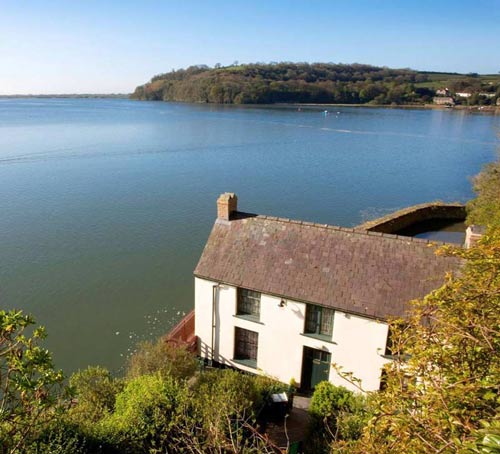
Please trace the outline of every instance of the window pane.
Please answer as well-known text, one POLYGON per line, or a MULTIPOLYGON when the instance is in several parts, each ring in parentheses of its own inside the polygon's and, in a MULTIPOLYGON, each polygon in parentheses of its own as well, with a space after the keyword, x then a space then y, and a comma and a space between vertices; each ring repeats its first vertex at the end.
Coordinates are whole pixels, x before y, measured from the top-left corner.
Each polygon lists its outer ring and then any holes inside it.
POLYGON ((312 305, 307 305, 306 309, 306 313, 305 332, 308 333, 317 333, 319 324, 320 316, 320 307, 312 305))
POLYGON ((333 328, 333 324, 334 310, 330 309, 322 308, 321 320, 320 329, 320 334, 327 335, 332 335, 333 328))
POLYGON ((327 336, 331 336, 333 331, 334 310, 314 305, 309 305, 309 303, 306 307, 305 333, 318 334, 327 336))
POLYGON ((247 330, 240 328, 235 328, 235 359, 244 359, 257 360, 258 342, 258 333, 247 330))
POLYGON ((258 317, 260 316, 260 301, 261 293, 245 289, 238 289, 238 293, 237 312, 238 315, 252 315, 258 317))
POLYGON ((322 351, 321 354, 320 360, 323 362, 329 363, 330 361, 330 357, 331 357, 330 353, 322 351))

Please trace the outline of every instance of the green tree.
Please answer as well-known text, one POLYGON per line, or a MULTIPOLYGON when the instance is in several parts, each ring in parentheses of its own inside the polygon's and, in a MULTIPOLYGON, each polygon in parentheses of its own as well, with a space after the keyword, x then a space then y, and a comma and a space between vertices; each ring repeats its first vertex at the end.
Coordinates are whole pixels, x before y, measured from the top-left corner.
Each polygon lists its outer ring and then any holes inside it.
POLYGON ((34 318, 19 311, 1 311, 0 312, 0 453, 18 453, 35 438, 49 421, 57 416, 57 411, 61 409, 60 399, 68 394, 63 384, 63 373, 54 369, 51 356, 49 352, 38 345, 41 340, 45 338, 45 330, 41 327, 33 329, 34 318))

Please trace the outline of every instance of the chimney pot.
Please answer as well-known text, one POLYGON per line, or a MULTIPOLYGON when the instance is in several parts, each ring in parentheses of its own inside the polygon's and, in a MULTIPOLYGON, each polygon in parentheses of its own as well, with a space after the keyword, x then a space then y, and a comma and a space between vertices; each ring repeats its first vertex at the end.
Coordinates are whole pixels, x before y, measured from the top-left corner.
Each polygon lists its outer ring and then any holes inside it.
POLYGON ((233 193, 225 193, 220 195, 217 201, 217 215, 218 219, 227 221, 231 220, 233 213, 237 211, 237 196, 233 193))

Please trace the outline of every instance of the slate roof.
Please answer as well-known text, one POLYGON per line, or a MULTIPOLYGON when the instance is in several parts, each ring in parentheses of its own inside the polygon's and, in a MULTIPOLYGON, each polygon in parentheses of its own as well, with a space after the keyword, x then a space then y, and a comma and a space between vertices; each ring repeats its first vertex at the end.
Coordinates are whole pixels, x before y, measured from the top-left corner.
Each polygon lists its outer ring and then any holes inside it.
POLYGON ((283 297, 288 299, 313 303, 365 316, 381 319, 404 316, 410 300, 422 297, 443 283, 446 272, 457 270, 460 266, 460 260, 454 258, 435 255, 435 244, 425 240, 376 232, 360 231, 346 228, 236 212, 235 219, 228 221, 216 220, 194 274, 198 277, 283 297))

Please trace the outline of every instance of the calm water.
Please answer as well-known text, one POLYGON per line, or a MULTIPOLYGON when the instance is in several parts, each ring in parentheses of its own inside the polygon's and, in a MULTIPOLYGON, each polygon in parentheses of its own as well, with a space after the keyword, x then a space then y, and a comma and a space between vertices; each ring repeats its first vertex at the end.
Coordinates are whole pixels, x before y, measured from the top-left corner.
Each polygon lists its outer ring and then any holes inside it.
POLYGON ((90 364, 101 364, 118 371, 137 341, 162 335, 193 303, 192 272, 215 218, 215 199, 224 190, 238 193, 241 210, 349 226, 404 206, 433 200, 464 201, 472 196, 468 178, 478 172, 483 163, 495 159, 495 133, 500 125, 498 117, 457 112, 387 109, 337 108, 325 117, 320 110, 199 106, 113 100, 18 99, 0 101, 0 307, 21 308, 31 313, 49 329, 48 347, 54 352, 57 364, 68 372, 90 364))

